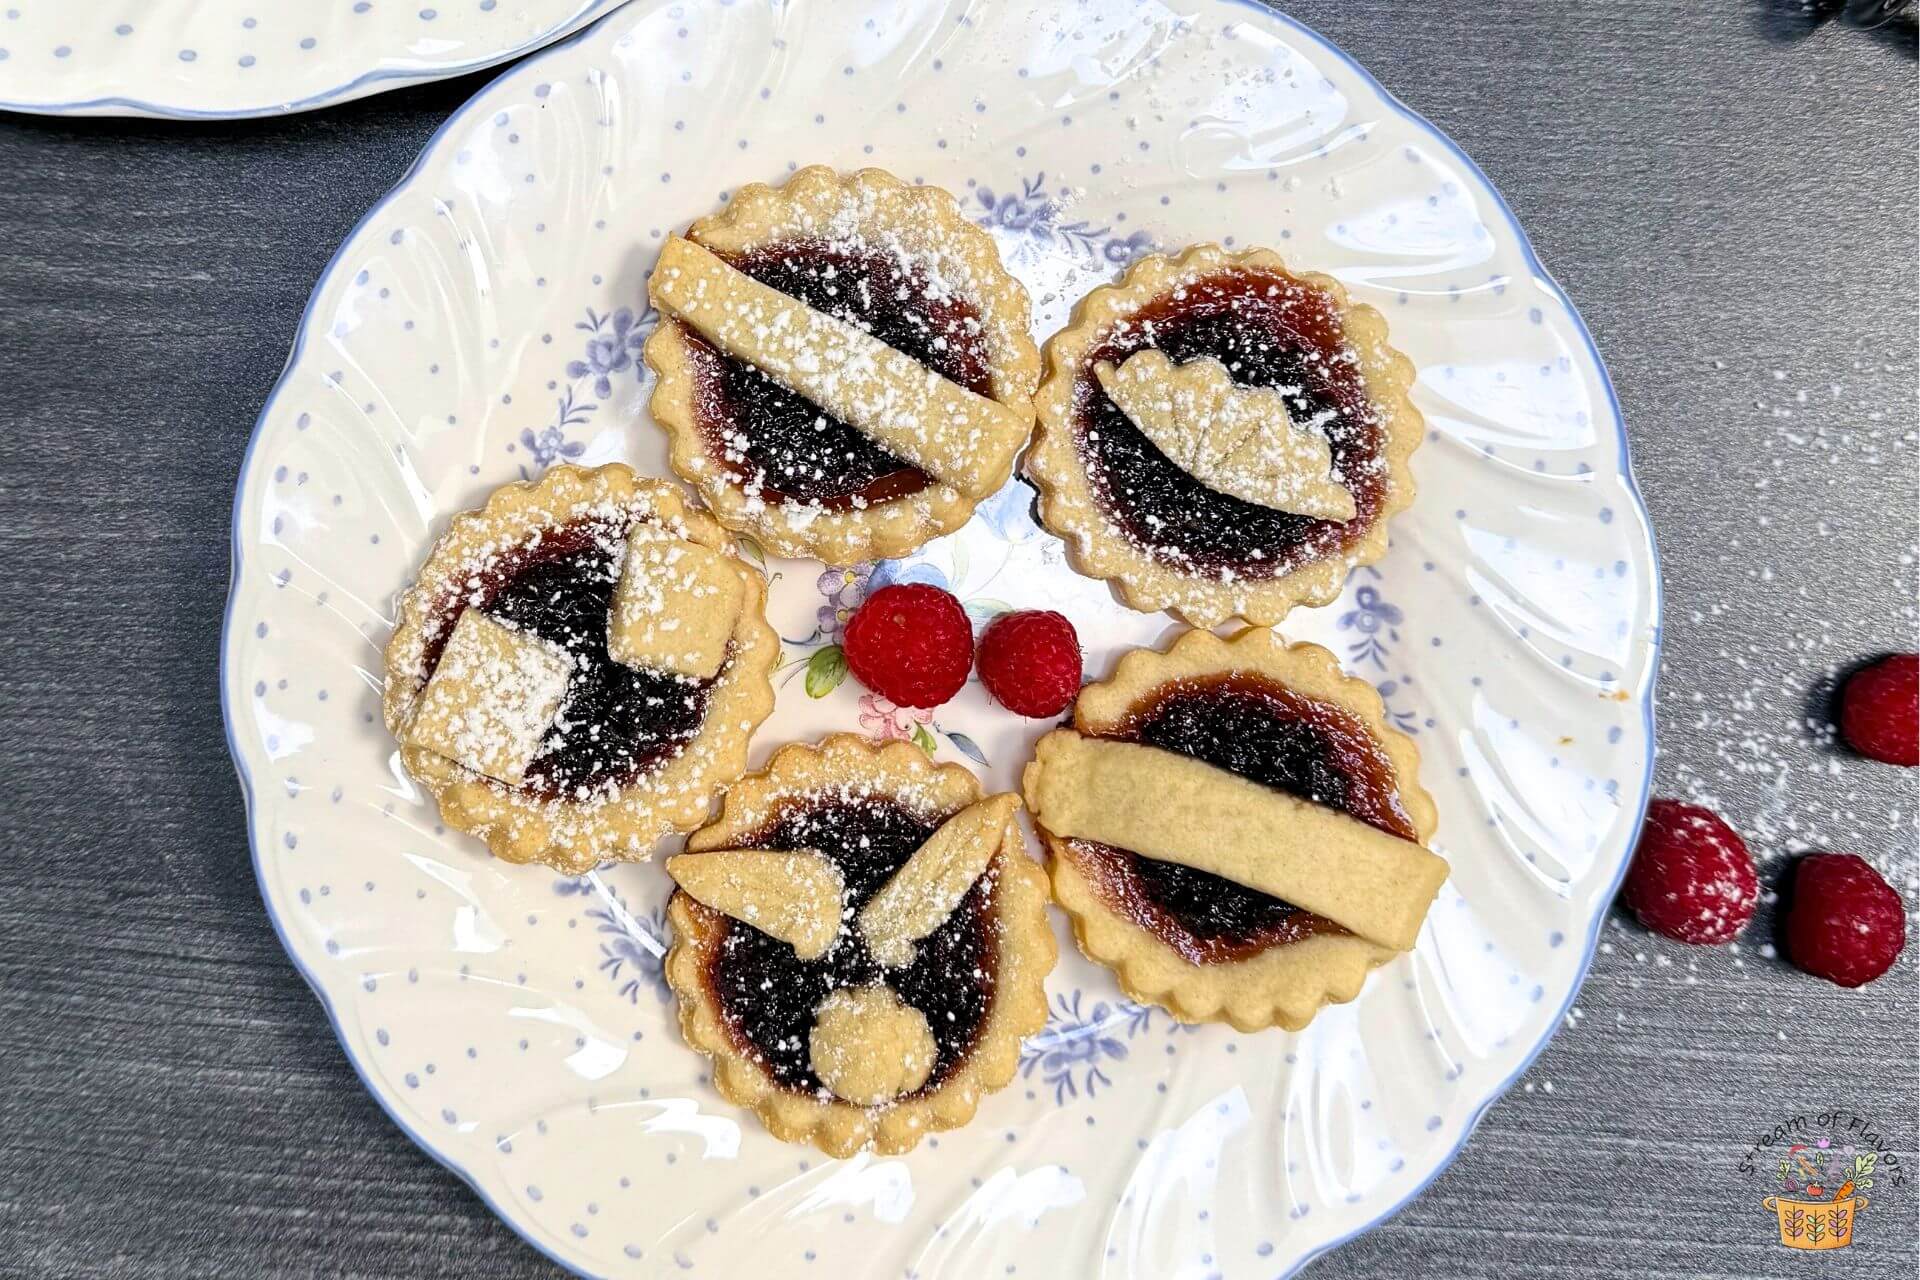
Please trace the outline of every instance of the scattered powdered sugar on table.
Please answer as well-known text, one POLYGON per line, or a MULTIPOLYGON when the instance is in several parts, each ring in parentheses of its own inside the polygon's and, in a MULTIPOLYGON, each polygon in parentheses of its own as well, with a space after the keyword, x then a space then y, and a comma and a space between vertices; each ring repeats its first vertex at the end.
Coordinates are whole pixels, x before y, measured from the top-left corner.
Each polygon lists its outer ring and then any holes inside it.
POLYGON ((1920 880, 1915 840, 1920 778, 1912 772, 1862 759, 1836 738, 1837 693, 1851 670, 1882 653, 1915 648, 1920 541, 1914 537, 1915 510, 1864 510, 1851 496, 1868 474, 1890 466, 1913 476, 1916 432, 1890 423, 1873 398, 1892 382, 1912 383, 1912 365, 1856 361, 1850 381, 1870 389, 1855 394, 1846 380, 1823 375, 1811 383, 1782 368, 1763 371, 1753 410, 1761 429, 1745 424, 1736 437, 1757 449, 1752 465, 1728 471, 1729 483, 1749 482, 1756 496, 1749 528, 1731 533, 1714 562, 1718 580, 1701 591, 1670 581, 1666 620, 1669 654, 1662 666, 1659 789, 1720 811, 1745 837, 1766 879, 1784 870, 1787 858, 1812 849, 1856 852, 1873 862, 1914 907, 1920 880), (1809 459, 1825 461, 1826 513, 1809 524, 1775 519, 1766 497, 1783 471, 1805 472, 1809 459), (1893 561, 1858 555, 1857 529, 1865 522, 1899 521, 1908 531, 1893 561), (1862 607, 1848 615, 1826 616, 1836 579, 1862 607), (1684 725, 1711 749, 1676 751, 1673 728, 1684 725), (1686 679, 1680 666, 1700 664, 1705 654, 1717 673, 1713 682, 1686 679))

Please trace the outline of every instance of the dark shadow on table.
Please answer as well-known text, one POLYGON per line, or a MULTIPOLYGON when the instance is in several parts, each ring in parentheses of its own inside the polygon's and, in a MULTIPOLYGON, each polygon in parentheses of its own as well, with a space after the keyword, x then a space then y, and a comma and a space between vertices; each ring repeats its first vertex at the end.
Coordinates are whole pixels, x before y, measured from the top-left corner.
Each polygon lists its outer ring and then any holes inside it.
POLYGON ((1920 51, 1920 27, 1916 26, 1914 9, 1910 0, 1751 0, 1758 21, 1767 38, 1778 44, 1795 44, 1828 25, 1858 34, 1913 59, 1920 51))
MULTIPOLYGON (((1803 705, 1803 712, 1807 725, 1837 725, 1841 724, 1842 694, 1847 683, 1855 674, 1894 655, 1890 650, 1865 655, 1833 669, 1806 690, 1803 705)), ((1823 755, 1841 755, 1857 758, 1856 754, 1837 733, 1829 739, 1815 741, 1814 749, 1823 755)))
POLYGON ((0 112, 0 122, 81 140, 105 137, 135 145, 214 141, 223 145, 253 146, 317 129, 356 129, 378 119, 416 117, 424 111, 449 116, 480 92, 491 80, 518 67, 517 61, 458 77, 388 90, 348 101, 287 114, 238 119, 158 119, 122 116, 67 116, 0 112))

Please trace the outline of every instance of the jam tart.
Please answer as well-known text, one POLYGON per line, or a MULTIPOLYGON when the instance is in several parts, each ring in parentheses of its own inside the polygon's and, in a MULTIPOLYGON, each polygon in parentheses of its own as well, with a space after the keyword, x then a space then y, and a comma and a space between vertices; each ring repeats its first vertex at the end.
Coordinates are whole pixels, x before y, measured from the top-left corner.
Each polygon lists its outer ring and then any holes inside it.
POLYGON ((749 737, 774 707, 770 678, 780 645, 764 619, 764 579, 733 555, 724 530, 673 487, 615 464, 593 469, 557 465, 536 482, 511 484, 495 492, 483 508, 456 515, 399 604, 397 626, 385 654, 384 716, 407 772, 435 796, 446 824, 484 839, 497 857, 578 873, 607 860, 644 859, 660 836, 705 822, 716 793, 746 770, 749 737))
POLYGON ((1113 970, 1131 997, 1164 1006, 1185 1021, 1225 1021, 1243 1031, 1304 1027, 1324 1004, 1353 1000, 1371 969, 1410 947, 1447 872, 1446 863, 1423 847, 1436 829, 1436 808, 1417 780, 1418 756, 1412 740, 1386 726, 1380 697, 1367 683, 1344 676, 1330 652, 1313 645, 1286 646, 1265 629, 1251 629, 1229 641, 1199 630, 1186 633, 1164 653, 1139 649, 1121 658, 1111 679, 1081 691, 1071 726, 1042 737, 1024 776, 1024 794, 1047 851, 1055 900, 1067 911, 1085 955, 1113 970))
POLYGON ((658 379, 649 406, 669 438, 672 467, 697 489, 722 524, 758 538, 770 552, 839 564, 904 554, 966 522, 977 503, 1004 486, 1031 431, 1040 357, 1030 337, 1028 295, 1002 265, 990 235, 967 220, 951 194, 870 169, 843 175, 819 165, 801 170, 779 189, 750 183, 719 213, 699 220, 665 245, 649 280, 649 297, 663 318, 642 352, 658 379))
POLYGON ((1387 522, 1415 496, 1408 461, 1424 434, 1424 422, 1407 397, 1415 376, 1411 363, 1387 344, 1386 322, 1374 308, 1351 303, 1342 285, 1326 275, 1297 273, 1264 248, 1237 252, 1200 244, 1176 257, 1149 255, 1133 265, 1118 284, 1097 289, 1080 301, 1070 325, 1047 344, 1047 375, 1034 400, 1039 422, 1025 468, 1041 492, 1039 519, 1066 542, 1076 569, 1112 581, 1127 604, 1143 611, 1173 609, 1196 626, 1211 627, 1237 615, 1257 625, 1275 623, 1293 606, 1331 603, 1352 568, 1378 560, 1387 551, 1387 522))
POLYGON ((696 832, 666 868, 679 886, 667 905, 673 940, 665 965, 687 1041, 713 1060, 715 1085, 729 1100, 753 1110, 781 1140, 811 1142, 832 1155, 905 1152, 930 1132, 959 1127, 972 1118, 983 1095, 1005 1086, 1016 1072, 1021 1042, 1047 1021, 1043 982, 1058 955, 1046 914, 1046 876, 1028 854, 1012 794, 983 797, 974 775, 955 765, 936 765, 916 746, 837 734, 815 746, 792 744, 728 792, 719 819, 696 832))

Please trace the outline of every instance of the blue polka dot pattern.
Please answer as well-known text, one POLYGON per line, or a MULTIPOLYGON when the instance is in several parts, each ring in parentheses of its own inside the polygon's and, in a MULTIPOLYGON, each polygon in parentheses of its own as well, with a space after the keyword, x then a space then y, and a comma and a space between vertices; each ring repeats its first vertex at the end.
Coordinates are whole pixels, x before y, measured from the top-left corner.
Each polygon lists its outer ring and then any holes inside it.
MULTIPOLYGON (((537 1247, 586 1275, 730 1274, 772 1256, 795 1270, 950 1278, 1061 1273, 1097 1235, 1116 1272, 1286 1276, 1313 1252, 1380 1219, 1427 1181, 1564 1013, 1634 834, 1645 789, 1658 599, 1643 511, 1625 472, 1619 417, 1584 331, 1472 164, 1311 35, 1245 5, 1197 0, 1191 19, 1156 11, 1152 59, 1110 57, 1142 20, 1134 0, 1094 0, 1038 19, 1014 52, 960 7, 901 10, 800 62, 781 47, 822 3, 639 4, 482 91, 344 247, 323 281, 243 467, 222 688, 267 906, 380 1103, 537 1247), (1288 616, 1288 636, 1321 644, 1380 690, 1389 720, 1416 741, 1443 818, 1435 848, 1456 866, 1415 947, 1299 1034, 1188 1027, 1126 993, 1068 946, 1048 985, 1050 1020, 972 1126, 928 1138, 911 1157, 840 1164, 779 1142, 721 1098, 680 1035, 661 969, 670 939, 658 870, 623 864, 574 879, 492 862, 403 780, 372 687, 390 603, 451 511, 555 463, 663 465, 646 405, 647 272, 663 238, 740 190, 812 162, 879 165, 950 190, 1035 297, 1037 333, 1057 330, 1073 300, 1147 252, 1226 234, 1342 276, 1422 369, 1415 397, 1430 431, 1413 464, 1423 492, 1382 562, 1354 574, 1337 604, 1288 616), (1151 106, 1174 90, 1206 98, 1207 129, 1151 106), (1088 66, 1120 77, 1088 93, 1088 66)), ((835 643, 840 610, 878 582, 938 582, 982 616, 1036 604, 1068 613, 1101 671, 1125 648, 1162 640, 1170 619, 1127 612, 1031 520, 1032 492, 1015 481, 958 533, 902 560, 837 572, 740 550, 771 575, 769 614, 797 660, 835 643)), ((1015 785, 1034 730, 971 688, 926 720, 874 703, 849 682, 814 698, 801 680, 784 687, 762 745, 846 730, 915 741, 1001 790, 1015 785)), ((328 56, 346 37, 318 17, 282 30, 262 5, 174 75, 253 58, 270 84, 284 56, 328 56)), ((329 7, 344 21, 420 20, 418 0, 329 7)), ((436 29, 515 7, 436 0, 436 29)), ((75 64, 102 46, 72 35, 75 64)))
POLYGON ((17 0, 0 31, 0 59, 13 63, 0 87, 0 109, 62 114, 158 115, 185 118, 235 118, 307 109, 413 83, 457 75, 503 61, 560 38, 618 6, 624 0, 525 0, 504 8, 494 0, 468 0, 437 7, 355 0, 319 0, 299 5, 261 5, 255 0, 151 0, 136 7, 126 3, 73 5, 62 0, 17 0))

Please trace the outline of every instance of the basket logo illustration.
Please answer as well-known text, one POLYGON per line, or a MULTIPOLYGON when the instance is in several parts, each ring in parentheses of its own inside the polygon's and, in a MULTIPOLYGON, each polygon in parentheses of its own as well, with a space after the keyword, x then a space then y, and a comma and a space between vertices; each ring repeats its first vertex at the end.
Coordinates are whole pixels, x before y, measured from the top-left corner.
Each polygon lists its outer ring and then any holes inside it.
POLYGON ((1896 1137, 1871 1118, 1842 1108, 1789 1116, 1759 1134, 1740 1160, 1739 1173, 1774 1193, 1759 1200, 1780 1233, 1780 1244, 1787 1249, 1846 1249, 1860 1234, 1860 1218, 1871 1199, 1881 1201, 1883 1215, 1887 1196, 1906 1184, 1907 1172, 1899 1157, 1896 1137))
POLYGON ((1856 1151, 1856 1147, 1824 1136, 1810 1143, 1794 1143, 1780 1160, 1776 1172, 1781 1194, 1766 1196, 1764 1206, 1776 1214, 1781 1245, 1804 1250, 1836 1249, 1851 1246, 1860 1212, 1867 1208, 1878 1152, 1856 1151))

